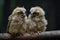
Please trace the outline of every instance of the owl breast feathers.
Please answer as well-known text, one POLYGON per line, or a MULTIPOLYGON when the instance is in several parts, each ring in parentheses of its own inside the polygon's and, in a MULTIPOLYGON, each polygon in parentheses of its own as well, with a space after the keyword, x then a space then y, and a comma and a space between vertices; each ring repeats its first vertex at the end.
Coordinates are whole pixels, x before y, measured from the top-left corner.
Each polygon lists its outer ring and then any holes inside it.
POLYGON ((12 13, 9 17, 8 20, 9 20, 8 24, 8 28, 7 28, 9 33, 13 34, 13 33, 17 34, 17 33, 21 35, 25 33, 31 33, 29 34, 36 33, 40 32, 38 33, 43 32, 46 30, 47 21, 45 17, 45 13, 43 9, 40 7, 32 7, 30 10, 30 12, 28 16, 27 17, 26 9, 23 7, 18 7, 14 9, 12 13))

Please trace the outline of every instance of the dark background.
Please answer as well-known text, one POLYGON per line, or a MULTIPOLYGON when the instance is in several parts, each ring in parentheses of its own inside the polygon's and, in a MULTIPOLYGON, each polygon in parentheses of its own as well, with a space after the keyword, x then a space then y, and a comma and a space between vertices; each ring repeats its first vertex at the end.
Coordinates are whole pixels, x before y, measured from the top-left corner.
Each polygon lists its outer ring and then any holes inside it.
POLYGON ((59 5, 60 2, 57 0, 0 0, 0 32, 5 32, 7 27, 8 19, 9 14, 10 15, 14 8, 18 7, 16 6, 23 7, 24 6, 27 10, 28 12, 26 13, 29 13, 29 10, 31 7, 38 6, 42 7, 45 11, 46 15, 45 14, 47 21, 48 19, 47 31, 58 30, 60 30, 60 3, 59 5))

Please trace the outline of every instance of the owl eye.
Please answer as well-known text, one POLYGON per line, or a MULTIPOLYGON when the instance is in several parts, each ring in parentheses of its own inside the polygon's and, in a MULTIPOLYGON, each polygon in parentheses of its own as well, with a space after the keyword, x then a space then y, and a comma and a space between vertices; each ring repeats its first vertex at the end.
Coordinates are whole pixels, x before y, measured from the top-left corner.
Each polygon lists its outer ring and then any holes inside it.
POLYGON ((39 13, 37 12, 35 12, 31 15, 34 17, 39 15, 39 13))
POLYGON ((22 15, 23 14, 22 10, 21 12, 17 12, 17 15, 22 15))
POLYGON ((19 15, 23 17, 24 17, 24 13, 21 11, 16 13, 18 14, 16 15, 19 15))

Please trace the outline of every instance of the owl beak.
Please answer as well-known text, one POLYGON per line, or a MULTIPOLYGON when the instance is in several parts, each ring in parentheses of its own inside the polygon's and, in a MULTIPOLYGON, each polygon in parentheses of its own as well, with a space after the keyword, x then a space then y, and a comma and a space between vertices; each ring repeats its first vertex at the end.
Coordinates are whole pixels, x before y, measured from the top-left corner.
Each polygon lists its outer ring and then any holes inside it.
POLYGON ((29 18, 25 15, 24 20, 25 18, 25 20, 29 18))
POLYGON ((28 16, 29 20, 31 17, 31 12, 28 16))

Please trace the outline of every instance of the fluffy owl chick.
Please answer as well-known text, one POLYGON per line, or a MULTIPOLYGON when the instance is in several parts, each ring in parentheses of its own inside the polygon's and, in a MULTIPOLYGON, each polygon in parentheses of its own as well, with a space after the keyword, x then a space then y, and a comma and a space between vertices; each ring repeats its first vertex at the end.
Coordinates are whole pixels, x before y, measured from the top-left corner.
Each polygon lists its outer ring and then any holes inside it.
POLYGON ((26 15, 26 13, 25 15, 26 9, 23 7, 16 7, 13 11, 11 15, 9 16, 8 21, 9 19, 7 31, 12 34, 20 34, 24 33, 24 31, 22 27, 23 22, 24 24, 24 19, 26 15))
MULTIPOLYGON (((46 30, 47 20, 45 18, 45 14, 44 10, 40 7, 32 7, 30 10, 31 13, 30 13, 29 17, 34 23, 35 24, 37 25, 32 27, 34 27, 34 30, 31 31, 36 32, 44 32, 46 30)), ((31 29, 32 29, 32 28, 31 27, 31 29)))

